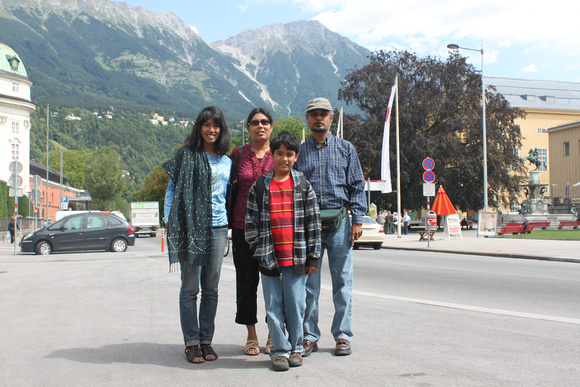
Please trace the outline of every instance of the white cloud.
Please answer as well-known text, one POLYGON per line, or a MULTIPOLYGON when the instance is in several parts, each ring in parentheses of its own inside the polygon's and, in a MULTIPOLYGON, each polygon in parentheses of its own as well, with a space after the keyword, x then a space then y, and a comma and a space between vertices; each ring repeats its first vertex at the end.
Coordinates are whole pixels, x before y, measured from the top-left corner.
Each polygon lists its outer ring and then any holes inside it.
POLYGON ((529 73, 537 73, 538 71, 535 66, 534 64, 530 64, 530 65, 522 69, 522 71, 529 73))

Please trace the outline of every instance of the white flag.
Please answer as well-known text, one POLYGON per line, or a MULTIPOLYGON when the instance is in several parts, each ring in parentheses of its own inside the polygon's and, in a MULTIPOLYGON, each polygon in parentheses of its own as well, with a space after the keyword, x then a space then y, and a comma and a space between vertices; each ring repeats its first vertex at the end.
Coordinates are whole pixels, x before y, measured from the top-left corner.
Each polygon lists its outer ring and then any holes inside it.
POLYGON ((341 109, 338 122, 337 125, 337 132, 336 137, 341 138, 343 137, 343 110, 341 106, 341 109))
POLYGON ((381 193, 388 193, 392 192, 391 176, 390 169, 389 145, 390 121, 390 117, 395 94, 397 85, 395 84, 392 88, 385 120, 383 139, 382 149, 381 168, 381 180, 385 180, 384 187, 381 193))

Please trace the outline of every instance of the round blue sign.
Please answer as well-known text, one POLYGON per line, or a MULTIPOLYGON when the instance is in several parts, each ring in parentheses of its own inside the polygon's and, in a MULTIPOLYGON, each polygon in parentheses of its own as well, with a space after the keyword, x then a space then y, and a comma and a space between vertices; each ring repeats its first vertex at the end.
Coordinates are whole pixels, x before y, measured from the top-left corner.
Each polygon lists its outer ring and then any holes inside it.
POLYGON ((430 183, 434 182, 435 178, 435 174, 431 171, 427 171, 423 173, 423 178, 424 182, 429 183, 430 183))
POLYGON ((424 159, 422 164, 424 169, 428 171, 430 171, 434 169, 434 161, 433 159, 428 157, 424 159))

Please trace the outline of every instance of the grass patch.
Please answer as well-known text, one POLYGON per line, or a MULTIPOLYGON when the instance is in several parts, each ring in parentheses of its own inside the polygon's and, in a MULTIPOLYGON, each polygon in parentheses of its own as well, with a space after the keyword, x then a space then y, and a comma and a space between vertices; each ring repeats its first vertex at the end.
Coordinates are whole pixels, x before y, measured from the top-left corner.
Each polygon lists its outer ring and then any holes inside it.
POLYGON ((498 235, 497 238, 506 238, 529 239, 536 239, 559 240, 580 240, 580 229, 562 229, 558 230, 534 230, 529 234, 522 234, 514 235, 510 234, 498 235))

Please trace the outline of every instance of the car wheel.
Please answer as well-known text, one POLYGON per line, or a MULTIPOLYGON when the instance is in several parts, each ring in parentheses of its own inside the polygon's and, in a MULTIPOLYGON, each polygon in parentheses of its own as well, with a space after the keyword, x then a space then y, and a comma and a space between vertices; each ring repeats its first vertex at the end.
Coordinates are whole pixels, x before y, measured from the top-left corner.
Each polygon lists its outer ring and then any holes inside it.
POLYGON ((357 244, 356 243, 353 247, 354 250, 358 250, 359 249, 359 245, 357 244))
POLYGON ((120 238, 114 239, 111 245, 111 251, 116 252, 123 252, 127 250, 127 243, 124 239, 120 238))
POLYGON ((156 233, 151 234, 152 237, 155 238, 156 237, 156 233))
POLYGON ((37 255, 47 255, 51 254, 52 250, 52 247, 50 243, 45 241, 42 241, 37 244, 35 248, 35 251, 37 255))
POLYGON ((377 243, 373 245, 373 247, 376 251, 377 250, 381 249, 382 245, 382 243, 377 243))

